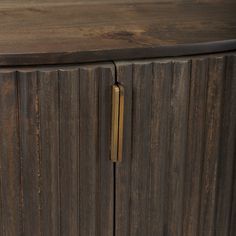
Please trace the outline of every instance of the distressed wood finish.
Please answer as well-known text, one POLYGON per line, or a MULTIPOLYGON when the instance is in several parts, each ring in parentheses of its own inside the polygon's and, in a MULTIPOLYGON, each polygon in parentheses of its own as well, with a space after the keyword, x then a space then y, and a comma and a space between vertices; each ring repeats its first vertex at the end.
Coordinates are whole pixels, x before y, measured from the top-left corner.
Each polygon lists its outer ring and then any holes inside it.
POLYGON ((23 217, 23 231, 25 235, 33 235, 40 236, 40 179, 39 172, 40 158, 39 135, 39 112, 38 93, 37 71, 21 71, 17 73, 18 86, 19 110, 19 128, 20 145, 21 167, 22 191, 23 203, 22 207, 23 217))
POLYGON ((197 58, 192 60, 191 78, 190 95, 189 106, 188 129, 188 136, 193 138, 188 138, 187 153, 187 157, 185 165, 184 200, 183 219, 183 236, 198 236, 199 234, 199 223, 198 223, 200 211, 199 206, 201 198, 201 186, 201 181, 202 165, 204 149, 205 145, 204 144, 206 108, 207 84, 208 80, 207 76, 208 70, 208 58, 197 58))
POLYGON ((113 183, 113 165, 109 159, 111 104, 111 86, 115 81, 113 64, 90 65, 69 67, 35 68, 0 69, 0 165, 1 169, 0 176, 0 197, 1 201, 0 216, 0 234, 4 236, 19 235, 29 236, 34 235, 56 236, 61 235, 100 235, 109 236, 113 234, 113 194, 114 190, 113 183))
POLYGON ((38 75, 39 79, 39 94, 40 124, 40 157, 41 161, 40 165, 41 193, 41 222, 42 234, 55 236, 60 234, 60 199, 59 164, 59 96, 58 77, 58 73, 56 70, 52 70, 41 70, 38 75))
POLYGON ((102 68, 87 67, 85 66, 80 68, 80 120, 79 124, 80 130, 80 147, 79 152, 80 158, 79 169, 80 173, 79 178, 79 190, 80 194, 79 199, 79 218, 80 222, 79 235, 101 235, 108 236, 113 234, 113 165, 109 158, 110 134, 111 108, 111 86, 115 81, 113 67, 108 64, 106 68, 105 64, 102 68))
POLYGON ((21 235, 22 231, 22 197, 21 174, 19 143, 19 133, 18 110, 18 97, 16 76, 15 72, 2 70, 4 71, 0 71, 0 144, 0 158, 1 194, 0 198, 1 202, 0 211, 1 215, 0 222, 0 231, 1 235, 21 235))
POLYGON ((163 235, 210 236, 217 235, 222 236, 234 234, 235 205, 233 187, 235 177, 233 170, 235 163, 235 134, 236 126, 235 103, 232 96, 235 92, 236 79, 235 74, 235 55, 216 55, 191 58, 136 62, 117 62, 117 80, 126 88, 125 117, 125 137, 123 161, 116 165, 116 235, 163 235))
MULTIPOLYGON (((188 107, 189 101, 189 93, 190 73, 189 64, 188 60, 184 61, 174 61, 173 69, 171 102, 171 108, 170 112, 171 118, 170 143, 170 152, 169 156, 168 177, 169 181, 168 192, 168 219, 167 234, 179 236, 183 235, 182 234, 183 211, 184 185, 184 176, 186 156, 187 136, 188 107)), ((155 155, 152 157, 155 158, 155 155)))
POLYGON ((227 235, 231 236, 235 234, 236 230, 235 225, 236 220, 235 193, 232 192, 235 191, 236 174, 235 164, 236 166, 236 103, 235 99, 236 89, 236 55, 230 56, 225 59, 225 63, 226 71, 224 81, 224 85, 223 106, 222 108, 223 112, 221 124, 220 149, 218 171, 217 197, 216 200, 216 236, 227 235), (229 224, 230 228, 227 227, 229 224))
POLYGON ((79 140, 79 100, 79 68, 69 69, 63 69, 59 71, 60 105, 59 103, 60 109, 60 182, 61 190, 60 188, 61 208, 64 211, 61 211, 61 235, 78 235, 79 227, 78 228, 79 222, 79 199, 78 192, 80 191, 78 183, 79 179, 79 157, 79 147, 80 149, 79 140))
POLYGON ((177 2, 173 3, 143 2, 98 2, 88 3, 82 2, 40 3, 24 0, 19 3, 12 4, 0 3, 0 65, 58 64, 132 59, 151 58, 221 52, 236 49, 236 21, 235 12, 236 6, 235 2, 227 3, 192 3, 187 2, 183 3, 177 2))
MULTIPOLYGON (((148 206, 149 179, 150 165, 150 150, 149 146, 151 134, 149 126, 150 128, 151 112, 151 100, 152 70, 152 64, 148 62, 147 63, 135 63, 133 67, 133 75, 132 80, 133 84, 132 89, 133 102, 132 113, 132 160, 130 168, 131 179, 130 180, 130 196, 131 200, 130 205, 131 210, 130 213, 130 224, 129 235, 144 235, 147 230, 147 223, 148 215, 146 210, 145 210, 148 206)), ((119 201, 122 199, 116 199, 119 201)))
POLYGON ((236 54, 232 53, 180 58, 120 62, 72 66, 0 68, 0 220, 0 234, 4 236, 19 235, 72 236, 76 235, 133 236, 153 235, 198 236, 233 236, 235 232, 236 206, 235 196, 236 140, 236 102, 234 98, 236 91, 236 54), (125 90, 123 161, 115 164, 110 161, 111 91, 112 85, 117 82, 124 86, 125 90))

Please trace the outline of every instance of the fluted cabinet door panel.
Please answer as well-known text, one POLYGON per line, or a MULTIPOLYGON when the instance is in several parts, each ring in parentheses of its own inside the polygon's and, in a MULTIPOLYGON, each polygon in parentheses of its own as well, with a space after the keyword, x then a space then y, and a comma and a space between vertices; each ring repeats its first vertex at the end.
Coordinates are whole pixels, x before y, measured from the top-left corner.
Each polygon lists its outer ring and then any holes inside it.
POLYGON ((79 157, 78 153, 79 147, 79 81, 79 72, 78 67, 74 69, 65 69, 59 71, 59 86, 61 89, 59 100, 60 112, 60 170, 61 191, 60 194, 61 201, 61 209, 64 209, 61 213, 61 235, 67 235, 78 234, 79 227, 78 226, 79 221, 78 220, 78 209, 79 205, 78 196, 79 187, 78 183, 79 169, 79 157))
POLYGON ((57 236, 62 235, 68 236, 81 235, 100 235, 109 236, 113 234, 113 208, 114 204, 113 165, 109 159, 111 107, 111 85, 115 83, 114 72, 114 65, 104 63, 100 64, 67 67, 2 69, 0 71, 0 165, 1 169, 0 176, 0 197, 1 201, 0 216, 0 234, 4 236, 31 235, 57 236))
POLYGON ((22 228, 22 192, 21 187, 20 162, 19 138, 18 105, 18 98, 16 74, 15 72, 5 70, 0 72, 0 182, 1 186, 0 191, 1 191, 0 202, 1 203, 0 210, 0 235, 20 235, 22 228))
POLYGON ((19 133, 20 141, 19 145, 20 149, 21 165, 21 174, 22 208, 23 216, 22 214, 23 232, 27 235, 40 235, 40 188, 39 167, 40 163, 39 142, 39 112, 38 93, 37 71, 22 71, 17 73, 18 86, 19 110, 19 133))
POLYGON ((236 128, 235 103, 233 96, 235 92, 235 54, 223 55, 221 54, 188 58, 180 58, 124 62, 117 62, 117 80, 125 87, 124 145, 123 158, 122 162, 116 164, 116 189, 115 230, 117 236, 129 235, 136 236, 140 235, 196 236, 233 235, 234 230, 235 208, 234 193, 235 174, 234 174, 236 143, 235 132, 236 128))
POLYGON ((79 198, 79 210, 80 208, 79 218, 80 224, 79 235, 106 235, 108 236, 113 234, 113 163, 109 160, 110 150, 110 132, 111 110, 111 86, 115 83, 111 65, 107 65, 107 67, 100 68, 88 67, 80 67, 80 87, 79 91, 80 95, 79 103, 80 114, 79 127, 80 131, 79 136, 80 140, 79 142, 80 148, 78 153, 79 155, 79 177, 78 182, 80 195, 79 198))
POLYGON ((207 85, 207 80, 208 60, 205 58, 192 59, 191 80, 189 106, 188 129, 188 136, 193 138, 189 138, 187 148, 186 146, 187 157, 185 165, 185 187, 184 194, 183 225, 183 235, 186 236, 192 235, 194 236, 198 236, 199 225, 198 222, 200 211, 199 207, 201 196, 201 182, 202 164, 204 153, 204 138, 205 130, 206 103, 207 85))

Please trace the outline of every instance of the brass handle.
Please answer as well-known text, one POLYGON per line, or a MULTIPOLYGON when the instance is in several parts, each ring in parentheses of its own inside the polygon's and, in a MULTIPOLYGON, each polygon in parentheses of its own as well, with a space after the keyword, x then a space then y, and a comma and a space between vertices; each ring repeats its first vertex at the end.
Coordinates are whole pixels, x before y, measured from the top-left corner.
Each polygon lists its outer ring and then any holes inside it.
POLYGON ((123 132, 124 112, 124 88, 120 84, 116 84, 112 86, 112 119, 111 140, 111 159, 113 162, 117 162, 122 160, 123 146, 123 132))

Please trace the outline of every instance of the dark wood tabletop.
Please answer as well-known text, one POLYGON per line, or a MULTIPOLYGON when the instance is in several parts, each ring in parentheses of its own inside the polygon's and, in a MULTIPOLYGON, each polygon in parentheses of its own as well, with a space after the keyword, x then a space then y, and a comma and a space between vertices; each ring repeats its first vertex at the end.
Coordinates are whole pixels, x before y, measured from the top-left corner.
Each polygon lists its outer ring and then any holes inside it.
POLYGON ((18 2, 14 1, 1 1, 0 6, 0 66, 46 64, 59 64, 118 60, 189 55, 236 50, 236 3, 183 3, 147 2, 135 1, 121 2, 93 1, 88 3, 84 1, 80 2, 73 1, 65 3, 61 1, 56 2, 45 1, 41 3, 25 1, 18 2))

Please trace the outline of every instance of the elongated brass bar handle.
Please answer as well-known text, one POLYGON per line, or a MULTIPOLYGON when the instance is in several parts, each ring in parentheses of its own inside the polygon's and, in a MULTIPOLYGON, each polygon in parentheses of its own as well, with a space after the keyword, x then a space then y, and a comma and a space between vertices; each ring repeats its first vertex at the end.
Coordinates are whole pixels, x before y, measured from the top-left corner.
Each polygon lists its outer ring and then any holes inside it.
POLYGON ((112 86, 112 115, 111 142, 111 160, 114 162, 120 161, 122 160, 123 144, 123 127, 124 107, 124 87, 118 84, 116 84, 112 86))
POLYGON ((119 126, 118 143, 118 161, 122 161, 123 149, 123 134, 124 112, 124 87, 118 84, 120 93, 119 96, 119 126))
POLYGON ((119 115, 119 88, 117 85, 113 85, 112 88, 112 120, 111 137, 111 159, 114 163, 115 162, 118 160, 118 133, 119 115))

